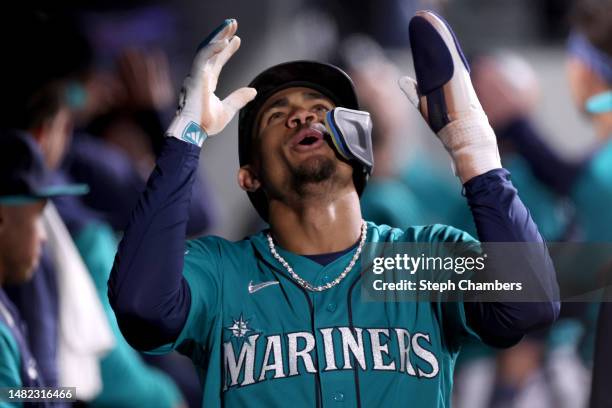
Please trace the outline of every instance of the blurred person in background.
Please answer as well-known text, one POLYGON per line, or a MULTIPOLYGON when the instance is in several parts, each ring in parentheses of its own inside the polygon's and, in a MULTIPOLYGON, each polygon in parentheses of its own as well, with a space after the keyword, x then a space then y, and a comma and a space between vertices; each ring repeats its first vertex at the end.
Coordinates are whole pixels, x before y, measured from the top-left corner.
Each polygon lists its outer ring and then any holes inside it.
MULTIPOLYGON (((66 185, 53 183, 39 148, 30 137, 22 132, 2 130, 0 137, 0 387, 38 387, 49 386, 39 369, 38 364, 30 348, 28 339, 33 333, 29 333, 16 307, 9 299, 3 289, 5 285, 22 284, 31 280, 38 267, 46 234, 43 224, 43 210, 49 198, 65 194, 81 194, 85 192, 82 186, 66 185)), ((15 406, 11 403, 0 402, 1 407, 15 406)), ((41 403, 40 406, 51 406, 51 403, 41 403)))
MULTIPOLYGON (((57 214, 48 204, 44 214, 46 233, 49 238, 43 256, 39 272, 26 284, 7 288, 8 294, 19 309, 30 330, 30 347, 40 366, 40 374, 48 386, 68 385, 80 387, 78 399, 89 399, 100 389, 100 375, 97 366, 99 358, 113 346, 108 325, 100 319, 102 306, 96 296, 86 296, 92 293, 91 279, 83 272, 82 261, 72 253, 60 257, 51 242, 56 236, 57 230, 50 231, 49 218, 57 214), (83 320, 77 318, 80 309, 91 314, 91 321, 96 327, 91 330, 91 337, 84 334, 92 328, 82 324, 83 320), (82 365, 79 380, 72 384, 72 379, 76 374, 73 364, 76 360, 82 365), (75 291, 69 282, 84 280, 84 289, 75 291), (82 336, 83 340, 76 351, 73 336, 82 336), (66 267, 57 269, 57 262, 66 262, 66 267), (69 274, 74 276, 69 280, 61 279, 69 274)), ((18 129, 25 131, 38 143, 47 167, 54 167, 59 164, 68 140, 70 125, 69 104, 64 101, 63 85, 67 78, 77 76, 82 67, 81 59, 82 45, 81 37, 73 35, 76 27, 64 18, 51 19, 42 13, 24 12, 14 15, 2 25, 2 47, 4 54, 12 62, 5 65, 3 79, 3 96, 0 100, 0 127, 11 130, 18 129), (56 43, 61 43, 73 52, 63 58, 53 55, 56 43), (20 33, 26 29, 29 35, 18 43, 12 40, 15 33, 20 33), (44 70, 40 65, 39 61, 46 61, 44 70), (34 135, 41 136, 37 141, 34 135)))
POLYGON ((575 226, 574 211, 570 201, 541 181, 535 176, 526 160, 518 152, 520 148, 513 143, 514 132, 521 127, 535 127, 534 114, 539 103, 541 91, 539 82, 534 70, 528 62, 518 54, 503 50, 499 50, 493 53, 479 55, 473 58, 471 77, 478 95, 491 125, 496 133, 505 164, 513 174, 513 181, 521 190, 521 196, 529 206, 532 215, 540 227, 545 238, 549 241, 563 241, 576 238, 577 233, 575 226))
MULTIPOLYGON (((77 91, 81 96, 81 102, 76 112, 75 137, 63 166, 74 179, 91 185, 91 193, 85 199, 86 204, 95 210, 118 231, 122 231, 153 167, 162 142, 163 120, 173 114, 175 100, 168 56, 162 47, 176 31, 172 9, 153 3, 145 5, 124 7, 117 11, 111 6, 97 12, 82 13, 80 17, 92 46, 92 65, 77 91)), ((203 172, 199 171, 189 211, 191 216, 187 232, 188 236, 196 236, 210 229, 214 222, 214 207, 203 172)))
MULTIPOLYGON (((582 406, 586 403, 587 395, 588 372, 579 352, 585 342, 580 340, 581 334, 593 329, 588 321, 584 322, 585 308, 570 304, 563 308, 562 317, 550 331, 544 331, 528 337, 516 347, 494 354, 493 350, 474 344, 467 348, 472 352, 463 354, 459 362, 457 396, 457 406, 523 406, 536 403, 540 406, 582 406), (481 398, 483 390, 489 390, 489 397, 481 398), (481 405, 474 405, 475 400, 481 401, 481 405)), ((575 239, 578 234, 574 211, 568 199, 550 188, 534 175, 527 161, 518 153, 513 141, 513 133, 523 128, 535 128, 533 116, 539 100, 540 87, 535 73, 526 60, 516 54, 501 50, 493 53, 479 55, 473 58, 471 75, 481 103, 496 134, 505 166, 511 171, 513 181, 520 190, 522 199, 528 204, 532 215, 539 225, 546 240, 555 242, 575 239)))
MULTIPOLYGON (((588 239, 612 242, 612 213, 609 208, 612 203, 612 0, 579 0, 573 15, 574 31, 569 38, 569 55, 567 69, 571 89, 577 107, 588 116, 602 145, 594 153, 586 169, 582 171, 574 191, 577 196, 584 195, 594 203, 584 205, 585 219, 593 219, 587 226, 588 239), (599 228, 594 227, 599 216, 599 228)), ((612 376, 612 310, 612 273, 608 258, 606 267, 607 271, 602 283, 604 287, 604 298, 599 309, 593 361, 593 376, 590 403, 590 407, 595 408, 612 406, 612 392, 609 387, 612 376)))
MULTIPOLYGON (((612 224, 612 215, 607 211, 612 195, 612 180, 608 176, 608 167, 612 160, 612 144, 609 139, 612 134, 612 95, 610 91, 612 80, 611 46, 612 42, 612 18, 610 14, 612 3, 608 0, 578 0, 572 14, 574 29, 569 38, 567 64, 568 84, 578 108, 589 119, 598 137, 598 144, 582 159, 574 161, 564 159, 547 143, 529 118, 532 97, 517 90, 516 86, 521 80, 516 76, 511 79, 503 72, 506 68, 491 60, 485 60, 475 70, 477 74, 476 85, 483 97, 483 104, 487 104, 490 119, 501 131, 503 142, 509 144, 523 158, 535 177, 554 194, 568 198, 575 210, 576 221, 580 227, 580 239, 587 241, 612 241, 612 230, 601 226, 612 224)), ((521 88, 527 88, 526 84, 518 84, 521 88)))
MULTIPOLYGON (((45 349, 34 349, 47 364, 51 385, 74 385, 80 376, 89 381, 89 387, 80 386, 77 391, 78 397, 93 406, 132 406, 175 407, 183 403, 180 393, 169 377, 145 364, 136 351, 130 348, 121 335, 106 296, 106 283, 117 245, 113 230, 77 199, 57 198, 48 208, 46 222, 51 245, 51 262, 44 267, 46 280, 29 287, 14 288, 14 296, 22 310, 32 317, 30 329, 39 346, 44 343, 45 349), (80 349, 96 339, 105 339, 105 353, 99 352, 95 361, 67 360, 62 350, 66 343, 80 349), (87 378, 87 367, 93 373, 98 373, 99 379, 87 378), (53 352, 51 356, 44 354, 50 347, 53 352)), ((4 49, 17 63, 10 65, 11 75, 7 76, 3 104, 10 104, 3 112, 1 127, 25 130, 40 145, 45 162, 54 170, 54 180, 67 180, 68 176, 60 171, 59 167, 70 139, 72 127, 71 85, 78 79, 86 61, 87 47, 74 20, 33 12, 15 20, 16 26, 11 27, 13 35, 25 26, 31 35, 23 37, 33 39, 26 44, 7 44, 4 49), (58 59, 52 44, 63 43, 71 52, 70 57, 58 59), (47 63, 42 71, 37 64, 38 58, 56 63, 47 63)))
MULTIPOLYGON (((488 112, 490 120, 499 121, 506 130, 499 133, 507 143, 512 144, 528 165, 534 176, 554 194, 567 197, 574 207, 577 230, 573 237, 585 242, 612 242, 612 214, 609 210, 612 199, 612 146, 610 142, 612 133, 612 4, 609 0, 578 0, 571 13, 572 29, 568 42, 567 65, 568 85, 576 105, 590 122, 599 140, 589 154, 578 160, 566 160, 554 151, 545 141, 538 130, 528 118, 527 98, 515 89, 517 78, 509 81, 507 76, 499 75, 503 68, 489 63, 481 65, 480 81, 475 79, 475 86, 481 89, 483 107, 488 99, 492 103, 488 104, 501 110, 488 112)), ((586 325, 580 351, 587 364, 594 364, 591 406, 610 406, 611 396, 609 389, 611 356, 609 346, 612 342, 610 326, 612 319, 610 303, 604 302, 600 305, 596 349, 593 355, 594 325, 597 314, 597 304, 592 304, 585 309, 583 319, 586 325)), ((576 285, 585 284, 591 288, 609 286, 609 254, 598 254, 587 259, 573 255, 576 259, 575 268, 567 268, 576 285)), ((608 294, 603 300, 610 300, 608 294)))

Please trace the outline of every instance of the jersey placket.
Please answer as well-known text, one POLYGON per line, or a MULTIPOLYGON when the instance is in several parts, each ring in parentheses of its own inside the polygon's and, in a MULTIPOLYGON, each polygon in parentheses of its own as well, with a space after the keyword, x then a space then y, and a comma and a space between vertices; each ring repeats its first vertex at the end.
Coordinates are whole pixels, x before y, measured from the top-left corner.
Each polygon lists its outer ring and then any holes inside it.
MULTIPOLYGON (((328 407, 337 407, 344 406, 355 407, 359 406, 357 399, 358 392, 355 380, 355 370, 359 370, 359 365, 352 356, 347 362, 344 358, 343 337, 351 330, 347 302, 349 288, 354 278, 353 273, 359 273, 355 270, 351 273, 340 284, 326 291, 311 294, 313 301, 315 334, 317 341, 317 358, 319 363, 323 404, 328 407)), ((324 271, 322 277, 326 274, 340 274, 346 263, 339 262, 338 268, 324 271)))
MULTIPOLYGON (((349 318, 347 302, 349 288, 359 273, 358 265, 337 285, 321 292, 307 291, 313 306, 313 327, 315 331, 316 347, 322 402, 324 407, 358 406, 357 393, 354 370, 358 370, 360 365, 355 361, 345 362, 343 358, 342 335, 339 331, 340 326, 345 330, 349 327, 349 318)), ((354 254, 354 250, 347 253, 325 266, 319 264, 305 257, 293 254, 280 249, 279 253, 284 257, 298 275, 315 286, 323 285, 336 279, 346 267, 354 254)))

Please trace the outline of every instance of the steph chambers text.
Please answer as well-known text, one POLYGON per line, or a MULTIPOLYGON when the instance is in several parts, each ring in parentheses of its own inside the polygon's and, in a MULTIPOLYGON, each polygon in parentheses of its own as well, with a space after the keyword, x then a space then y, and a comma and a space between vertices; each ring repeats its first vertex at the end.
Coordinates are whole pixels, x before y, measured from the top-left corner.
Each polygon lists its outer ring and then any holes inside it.
POLYGON ((422 279, 417 281, 413 281, 404 279, 392 282, 386 282, 380 279, 372 281, 372 286, 375 291, 430 291, 443 293, 450 291, 522 291, 522 282, 502 282, 498 280, 491 282, 477 282, 467 279, 456 281, 450 280, 438 282, 422 279))

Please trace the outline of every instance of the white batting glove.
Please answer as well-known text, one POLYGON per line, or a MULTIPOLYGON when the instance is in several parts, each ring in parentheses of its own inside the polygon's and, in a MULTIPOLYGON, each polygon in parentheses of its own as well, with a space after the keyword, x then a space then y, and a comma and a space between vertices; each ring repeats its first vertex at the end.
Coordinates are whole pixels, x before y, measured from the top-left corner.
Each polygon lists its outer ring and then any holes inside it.
POLYGON ((401 77, 398 84, 410 101, 420 112, 431 128, 437 135, 452 158, 455 175, 464 183, 477 176, 502 166, 495 135, 479 102, 470 80, 468 64, 453 33, 447 23, 440 17, 429 11, 420 11, 411 19, 409 27, 412 52, 418 82, 409 77, 401 77))
POLYGON ((214 135, 222 131, 236 113, 240 109, 255 97, 256 93, 254 88, 244 87, 233 92, 222 101, 215 94, 218 78, 222 68, 227 61, 240 47, 240 38, 234 35, 237 29, 237 21, 233 19, 227 19, 204 40, 199 46, 190 73, 184 80, 179 99, 179 105, 175 117, 166 132, 166 136, 174 137, 201 147, 206 137, 214 135))

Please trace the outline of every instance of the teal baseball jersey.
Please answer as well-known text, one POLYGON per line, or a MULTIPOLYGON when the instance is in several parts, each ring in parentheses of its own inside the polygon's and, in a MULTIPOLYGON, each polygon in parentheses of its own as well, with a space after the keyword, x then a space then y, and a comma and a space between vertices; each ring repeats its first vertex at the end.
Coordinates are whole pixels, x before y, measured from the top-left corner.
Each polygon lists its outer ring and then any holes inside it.
POLYGON ((609 227, 612 223, 612 213, 609 209, 609 204, 612 199, 612 142, 608 142, 599 149, 589 162, 577 180, 570 194, 576 206, 579 222, 584 231, 586 241, 595 242, 607 242, 612 240, 612 231, 609 227))
MULTIPOLYGON (((264 232, 234 243, 218 237, 206 237, 188 242, 185 253, 184 275, 190 287, 192 300, 188 318, 178 338, 173 344, 157 349, 157 353, 177 349, 191 357, 199 371, 204 389, 203 406, 327 406, 394 406, 449 407, 454 363, 463 340, 478 337, 467 325, 463 304, 459 302, 365 302, 360 299, 362 278, 357 267, 336 286, 321 292, 311 292, 301 288, 271 254, 264 232)), ((438 225, 400 230, 368 223, 367 242, 475 242, 469 235, 454 228, 438 225)), ((316 286, 333 280, 347 267, 356 248, 325 266, 277 247, 279 252, 300 276, 316 286)))
MULTIPOLYGON (((21 387, 22 385, 20 369, 21 362, 21 358, 18 346, 9 329, 9 328, 2 323, 0 323, 0 387, 21 387)), ((21 407, 22 403, 13 403, 5 401, 4 402, 0 401, 0 408, 17 407, 21 407)))

